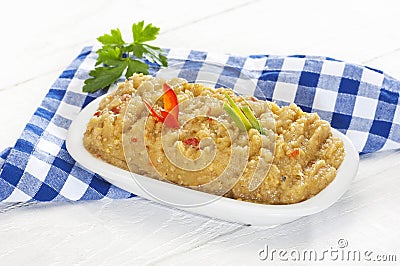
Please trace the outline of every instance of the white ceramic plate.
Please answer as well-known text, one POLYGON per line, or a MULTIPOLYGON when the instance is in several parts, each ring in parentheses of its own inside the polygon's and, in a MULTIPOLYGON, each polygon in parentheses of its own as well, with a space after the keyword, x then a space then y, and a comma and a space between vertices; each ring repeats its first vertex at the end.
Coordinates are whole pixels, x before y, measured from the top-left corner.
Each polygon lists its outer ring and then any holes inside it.
POLYGON ((296 219, 322 211, 332 205, 343 195, 350 185, 358 169, 359 157, 354 147, 348 138, 336 130, 332 133, 343 140, 346 154, 343 162, 338 170, 337 176, 325 189, 315 196, 303 202, 287 205, 267 205, 245 202, 217 196, 193 190, 132 173, 109 164, 91 155, 83 146, 83 136, 88 122, 97 109, 101 97, 89 104, 72 123, 69 129, 66 145, 69 152, 74 159, 84 167, 100 175, 106 180, 115 185, 138 196, 190 212, 237 223, 264 226, 272 226, 292 221, 296 219), (205 203, 203 204, 192 204, 194 203, 205 203), (151 187, 151 193, 148 192, 151 187), (181 204, 185 202, 189 204, 181 204))

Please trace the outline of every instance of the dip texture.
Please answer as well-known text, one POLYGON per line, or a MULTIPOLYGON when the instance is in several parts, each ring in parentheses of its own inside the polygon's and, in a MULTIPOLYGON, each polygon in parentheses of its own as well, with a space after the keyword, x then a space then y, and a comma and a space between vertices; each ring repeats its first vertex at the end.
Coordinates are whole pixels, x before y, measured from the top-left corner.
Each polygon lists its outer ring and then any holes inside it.
POLYGON ((89 121, 83 140, 85 148, 95 156, 118 167, 143 175, 199 190, 236 199, 266 204, 289 204, 303 201, 319 193, 335 178, 337 170, 345 156, 343 144, 339 138, 333 137, 329 123, 319 118, 317 114, 303 112, 296 104, 280 107, 272 102, 258 100, 250 96, 238 96, 230 89, 220 88, 214 89, 178 78, 166 81, 142 74, 135 74, 128 80, 119 84, 118 88, 102 100, 97 111, 89 121), (161 111, 163 107, 163 86, 165 82, 174 90, 179 102, 179 128, 172 128, 157 120, 146 107, 143 100, 151 104, 156 111, 161 111), (227 93, 238 106, 248 105, 264 130, 262 135, 257 129, 241 130, 223 108, 227 93))

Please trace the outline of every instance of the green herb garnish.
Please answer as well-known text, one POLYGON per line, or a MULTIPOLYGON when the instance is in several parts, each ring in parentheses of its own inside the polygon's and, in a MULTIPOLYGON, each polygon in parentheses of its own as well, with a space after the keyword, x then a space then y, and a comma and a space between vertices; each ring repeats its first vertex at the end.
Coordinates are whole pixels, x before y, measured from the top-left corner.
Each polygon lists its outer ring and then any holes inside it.
POLYGON ((254 115, 253 112, 249 106, 243 106, 241 109, 250 122, 253 128, 257 129, 260 133, 265 135, 265 131, 263 127, 262 127, 260 123, 254 115))
MULTIPOLYGON (((243 130, 247 130, 251 127, 247 128, 245 125, 242 119, 238 114, 229 104, 225 102, 224 105, 224 109, 236 124, 239 128, 239 129, 243 130)), ((247 120, 246 117, 245 119, 247 120)))
POLYGON ((98 56, 95 69, 89 72, 90 78, 86 79, 83 88, 83 92, 94 92, 102 88, 106 88, 119 79, 126 69, 125 76, 128 79, 134 72, 148 74, 149 66, 140 59, 144 58, 153 63, 156 63, 165 67, 168 65, 167 60, 162 49, 145 43, 149 41, 155 40, 158 34, 160 29, 150 24, 144 25, 144 21, 132 24, 133 43, 126 43, 123 39, 119 29, 112 29, 110 34, 104 34, 96 39, 103 45, 97 52, 98 56))
POLYGON ((242 106, 240 109, 230 96, 226 93, 225 94, 225 95, 228 101, 228 103, 224 102, 224 109, 228 114, 241 130, 248 130, 252 128, 257 129, 260 133, 265 135, 265 131, 258 120, 257 119, 254 115, 250 107, 248 106, 242 106))

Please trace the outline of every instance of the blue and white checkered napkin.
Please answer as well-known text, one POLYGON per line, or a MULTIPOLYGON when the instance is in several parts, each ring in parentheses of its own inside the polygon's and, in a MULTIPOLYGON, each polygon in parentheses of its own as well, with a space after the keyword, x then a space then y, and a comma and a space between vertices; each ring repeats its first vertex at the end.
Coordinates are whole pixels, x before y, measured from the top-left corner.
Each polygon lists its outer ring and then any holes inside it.
MULTIPOLYGON (((217 54, 188 50, 166 49, 170 65, 184 62, 185 69, 179 72, 179 76, 193 81, 204 62, 218 63, 228 66, 218 73, 218 80, 229 80, 231 85, 244 74, 254 81, 254 88, 246 88, 246 93, 253 93, 256 97, 275 101, 279 104, 297 103, 304 111, 316 112, 324 119, 330 122, 333 127, 346 134, 353 142, 360 153, 368 153, 384 150, 400 148, 400 105, 399 101, 400 81, 386 75, 381 71, 324 57, 304 56, 273 56, 269 55, 239 56, 217 54), (229 66, 235 67, 239 71, 232 71, 229 66)), ((15 146, 0 153, 0 202, 91 200, 106 198, 128 198, 134 195, 113 186, 94 173, 86 170, 78 163, 73 160, 66 150, 65 141, 69 126, 82 108, 106 91, 101 91, 91 94, 81 93, 83 82, 88 77, 88 73, 94 66, 97 53, 87 46, 55 82, 23 131, 15 146)), ((152 75, 158 70, 157 65, 150 65, 152 75)))

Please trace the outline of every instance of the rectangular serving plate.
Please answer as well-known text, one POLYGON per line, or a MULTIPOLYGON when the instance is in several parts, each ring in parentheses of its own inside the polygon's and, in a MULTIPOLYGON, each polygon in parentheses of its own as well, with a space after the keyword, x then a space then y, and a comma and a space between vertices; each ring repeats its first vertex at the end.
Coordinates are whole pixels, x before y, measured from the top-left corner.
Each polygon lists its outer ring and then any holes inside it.
POLYGON ((72 123, 69 129, 66 144, 67 149, 71 156, 83 167, 99 175, 112 184, 141 197, 189 212, 236 223, 260 226, 274 226, 292 221, 301 217, 317 213, 331 206, 346 192, 358 170, 359 158, 358 154, 350 140, 337 130, 332 129, 333 135, 340 138, 344 142, 345 158, 338 170, 336 178, 324 189, 312 198, 299 203, 284 205, 272 205, 252 203, 209 194, 154 179, 124 170, 95 157, 86 150, 83 145, 83 135, 90 119, 96 111, 101 100, 105 95, 93 101, 84 108, 72 123))

